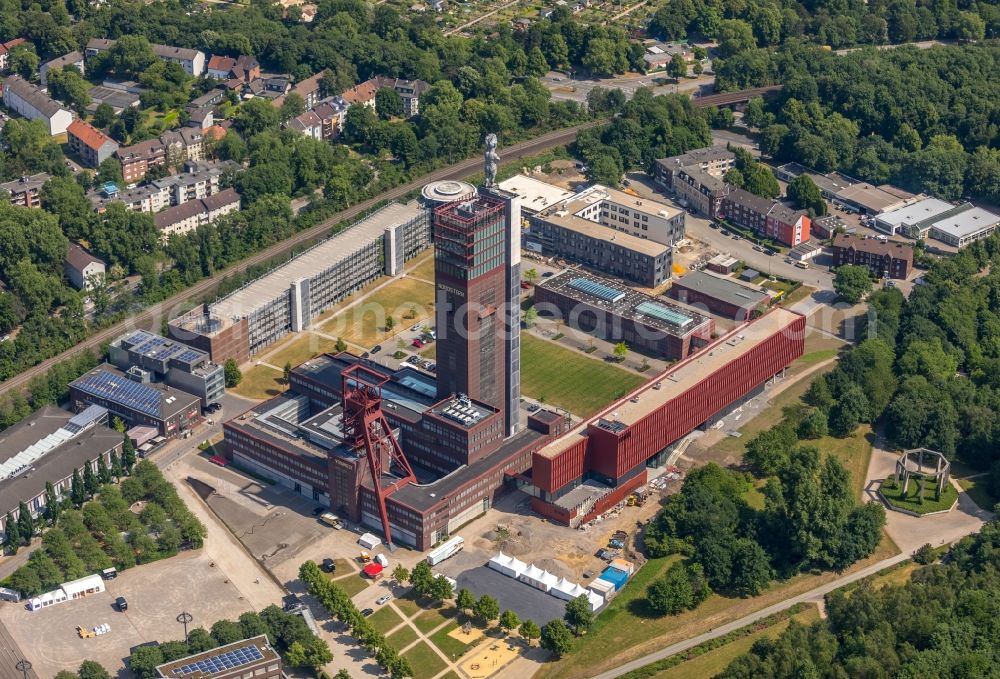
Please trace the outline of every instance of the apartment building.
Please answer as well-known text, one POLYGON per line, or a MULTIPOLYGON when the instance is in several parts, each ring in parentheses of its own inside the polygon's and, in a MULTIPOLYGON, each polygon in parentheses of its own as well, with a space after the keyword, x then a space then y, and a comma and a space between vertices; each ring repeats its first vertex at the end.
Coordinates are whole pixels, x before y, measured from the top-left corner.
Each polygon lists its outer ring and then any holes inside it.
POLYGON ((39 68, 40 83, 43 87, 47 86, 47 76, 50 71, 62 69, 68 66, 73 66, 79 71, 81 75, 85 74, 84 56, 78 51, 73 51, 69 53, 51 60, 42 64, 39 68))
POLYGON ((211 223, 223 216, 239 210, 240 206, 240 196, 234 189, 230 188, 202 199, 192 200, 167 209, 154 215, 154 222, 164 241, 173 235, 180 235, 195 230, 199 225, 211 223))
POLYGON ((793 247, 810 240, 810 219, 805 212, 794 210, 776 201, 761 197, 739 188, 732 187, 722 199, 718 216, 729 221, 738 226, 750 229, 763 236, 770 238, 788 246, 793 247))
POLYGON ((50 135, 58 135, 66 132, 74 117, 71 111, 51 98, 40 89, 26 81, 18 75, 12 75, 7 78, 3 85, 3 102, 8 109, 21 116, 30 120, 40 120, 45 123, 50 135))
POLYGON ((67 129, 69 147, 85 166, 97 169, 103 161, 113 156, 119 147, 118 143, 89 123, 82 120, 74 120, 67 129))
POLYGON ((40 193, 42 186, 52 177, 47 173, 39 173, 31 176, 23 176, 19 179, 0 183, 0 189, 8 194, 11 204, 28 208, 41 208, 40 193))
POLYGON ((864 239, 852 234, 841 233, 835 235, 833 242, 833 252, 834 266, 853 265, 868 267, 872 275, 879 278, 888 278, 906 280, 913 266, 913 247, 907 244, 894 242, 883 242, 874 238, 864 239))

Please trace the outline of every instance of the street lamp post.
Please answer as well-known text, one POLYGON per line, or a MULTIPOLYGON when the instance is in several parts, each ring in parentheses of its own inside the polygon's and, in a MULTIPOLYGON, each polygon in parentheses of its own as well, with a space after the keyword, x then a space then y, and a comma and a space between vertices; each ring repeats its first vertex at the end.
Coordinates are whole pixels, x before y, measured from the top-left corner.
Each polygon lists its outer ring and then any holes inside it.
POLYGON ((186 643, 188 637, 188 624, 193 621, 193 616, 189 613, 185 611, 180 613, 177 617, 176 620, 184 625, 184 638, 186 643))
POLYGON ((31 662, 26 659, 20 659, 15 665, 16 669, 22 672, 24 679, 28 679, 29 675, 29 671, 33 668, 31 662))

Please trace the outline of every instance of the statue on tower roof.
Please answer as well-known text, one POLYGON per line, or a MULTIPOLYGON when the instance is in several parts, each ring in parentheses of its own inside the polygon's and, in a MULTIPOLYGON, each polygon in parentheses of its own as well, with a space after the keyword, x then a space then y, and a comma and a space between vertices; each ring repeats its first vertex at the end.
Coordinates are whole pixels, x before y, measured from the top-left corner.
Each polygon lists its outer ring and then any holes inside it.
POLYGON ((498 143, 497 134, 491 133, 485 137, 486 149, 484 155, 484 186, 491 187, 495 185, 498 165, 500 159, 496 150, 498 143))

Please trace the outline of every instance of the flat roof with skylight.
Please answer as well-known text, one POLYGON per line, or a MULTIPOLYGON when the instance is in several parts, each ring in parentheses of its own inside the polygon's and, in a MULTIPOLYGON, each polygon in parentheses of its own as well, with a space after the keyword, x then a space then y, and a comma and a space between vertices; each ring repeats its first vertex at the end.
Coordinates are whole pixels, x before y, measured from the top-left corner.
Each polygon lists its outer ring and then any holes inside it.
POLYGON ((530 212, 538 212, 558 202, 571 197, 573 192, 526 175, 519 174, 499 183, 499 189, 515 194, 521 198, 521 208, 530 212))

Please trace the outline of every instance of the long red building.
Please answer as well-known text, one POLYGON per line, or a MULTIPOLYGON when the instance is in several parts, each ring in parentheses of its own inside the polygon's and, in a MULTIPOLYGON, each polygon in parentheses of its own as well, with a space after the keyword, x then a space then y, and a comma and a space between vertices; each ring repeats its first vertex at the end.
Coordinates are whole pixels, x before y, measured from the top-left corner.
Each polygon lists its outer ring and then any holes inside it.
POLYGON ((562 437, 556 439, 533 454, 528 491, 533 495, 532 509, 558 522, 575 526, 608 509, 646 481, 646 467, 659 466, 679 440, 693 430, 716 419, 739 404, 803 353, 806 317, 778 307, 751 323, 742 325, 694 355, 672 367, 657 380, 649 382, 562 437))

